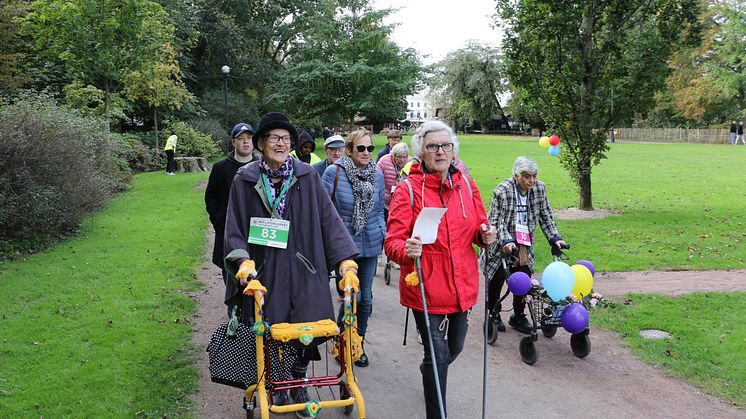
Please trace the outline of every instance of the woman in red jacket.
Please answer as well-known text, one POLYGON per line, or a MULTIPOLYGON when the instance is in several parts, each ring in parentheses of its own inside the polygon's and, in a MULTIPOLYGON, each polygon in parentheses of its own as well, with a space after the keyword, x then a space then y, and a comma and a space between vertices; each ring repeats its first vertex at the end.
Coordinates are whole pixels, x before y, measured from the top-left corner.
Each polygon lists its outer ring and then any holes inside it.
POLYGON ((424 342, 424 357, 421 369, 428 418, 439 418, 439 408, 431 357, 420 289, 414 282, 405 281, 405 277, 415 270, 414 259, 420 257, 433 344, 443 398, 444 409, 448 368, 462 350, 467 330, 470 309, 476 304, 479 291, 479 277, 477 257, 472 245, 488 246, 496 241, 496 229, 488 226, 484 206, 475 183, 452 165, 453 156, 458 152, 457 138, 450 127, 439 121, 429 121, 419 127, 412 140, 412 150, 422 163, 413 164, 408 179, 397 186, 391 201, 387 231, 384 247, 386 255, 401 266, 400 289, 400 303, 413 310, 416 323, 424 342), (435 243, 423 245, 419 236, 412 235, 416 218, 423 207, 448 208, 440 222, 435 243))

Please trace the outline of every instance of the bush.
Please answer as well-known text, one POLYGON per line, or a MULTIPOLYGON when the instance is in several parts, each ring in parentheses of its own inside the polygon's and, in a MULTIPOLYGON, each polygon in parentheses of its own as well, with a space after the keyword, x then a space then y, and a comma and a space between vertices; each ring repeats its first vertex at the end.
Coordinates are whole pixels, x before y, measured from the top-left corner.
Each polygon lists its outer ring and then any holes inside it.
POLYGON ((122 160, 131 171, 136 173, 160 170, 164 165, 163 159, 155 149, 148 147, 142 140, 142 136, 131 133, 120 134, 112 133, 112 140, 117 143, 121 150, 119 155, 122 160))
POLYGON ((130 174, 126 167, 122 167, 118 154, 120 148, 110 139, 107 126, 102 120, 59 106, 48 96, 28 93, 11 103, 0 103, 0 250, 2 256, 8 256, 8 252, 25 251, 48 238, 61 237, 74 231, 83 216, 107 202, 113 194, 124 186, 125 180, 130 174))
POLYGON ((171 121, 163 131, 165 138, 173 134, 177 135, 178 139, 176 150, 176 155, 181 156, 201 157, 212 158, 220 156, 222 153, 217 143, 209 135, 197 130, 187 123, 182 121, 171 121))

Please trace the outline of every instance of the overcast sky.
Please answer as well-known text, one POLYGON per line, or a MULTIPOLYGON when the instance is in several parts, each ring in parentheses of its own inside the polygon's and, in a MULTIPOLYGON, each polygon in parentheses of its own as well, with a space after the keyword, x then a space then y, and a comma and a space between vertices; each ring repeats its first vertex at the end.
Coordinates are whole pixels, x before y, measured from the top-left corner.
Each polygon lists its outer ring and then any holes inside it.
POLYGON ((374 0, 375 8, 398 7, 399 11, 390 15, 386 23, 398 23, 391 39, 403 48, 414 47, 423 58, 423 63, 430 64, 438 61, 443 58, 450 52, 463 47, 471 39, 494 46, 500 46, 500 29, 491 29, 492 16, 495 11, 495 0, 407 0, 403 1, 381 0, 374 0))

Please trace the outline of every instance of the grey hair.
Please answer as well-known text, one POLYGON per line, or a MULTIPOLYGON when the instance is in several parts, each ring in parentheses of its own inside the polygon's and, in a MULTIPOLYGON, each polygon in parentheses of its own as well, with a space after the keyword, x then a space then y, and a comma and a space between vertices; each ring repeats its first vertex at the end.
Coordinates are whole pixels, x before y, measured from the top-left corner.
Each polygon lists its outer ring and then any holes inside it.
POLYGON ((536 161, 528 157, 523 156, 519 156, 515 161, 513 167, 513 176, 517 176, 524 172, 531 174, 538 175, 538 165, 536 161))
POLYGON ((459 145, 458 140, 452 128, 441 121, 437 120, 434 120, 423 123, 416 131, 411 142, 411 146, 413 154, 418 157, 422 157, 424 152, 423 147, 424 137, 428 134, 432 132, 444 130, 448 132, 451 141, 454 145, 453 152, 453 156, 458 155, 459 145))
POLYGON ((391 149, 390 153, 395 156, 408 156, 409 154, 409 148, 407 144, 403 142, 401 142, 394 145, 395 146, 391 149))

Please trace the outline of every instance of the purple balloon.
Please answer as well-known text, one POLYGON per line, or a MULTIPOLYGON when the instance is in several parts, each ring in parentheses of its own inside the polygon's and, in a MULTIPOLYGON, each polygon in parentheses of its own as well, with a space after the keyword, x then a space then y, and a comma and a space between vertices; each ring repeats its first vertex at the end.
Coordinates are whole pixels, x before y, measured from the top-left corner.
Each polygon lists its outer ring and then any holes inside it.
POLYGON ((589 270, 594 278, 595 276, 595 268, 593 264, 590 261, 586 260, 578 260, 575 264, 583 265, 584 266, 589 269, 589 270))
POLYGON ((561 324, 566 331, 573 334, 577 334, 583 332, 588 327, 589 321, 589 315, 587 310, 581 303, 573 303, 566 307, 561 317, 561 324))
POLYGON ((526 273, 522 272, 516 272, 511 274, 507 281, 510 292, 517 296, 523 296, 527 294, 531 287, 531 279, 526 273))

